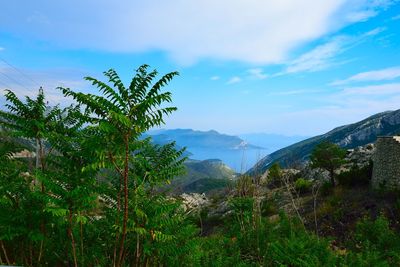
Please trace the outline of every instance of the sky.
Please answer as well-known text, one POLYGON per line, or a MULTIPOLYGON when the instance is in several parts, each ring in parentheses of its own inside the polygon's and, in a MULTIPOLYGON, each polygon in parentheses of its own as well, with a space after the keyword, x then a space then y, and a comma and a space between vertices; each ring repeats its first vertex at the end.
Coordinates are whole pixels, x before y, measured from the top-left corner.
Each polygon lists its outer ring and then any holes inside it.
MULTIPOLYGON (((43 0, 0 1, 0 92, 10 88, 20 96, 35 96, 40 85, 44 87, 49 103, 69 103, 55 87, 62 86, 85 92, 96 93, 98 91, 82 78, 88 75, 103 80, 102 72, 112 68, 118 72, 124 81, 128 82, 138 67, 145 63, 163 74, 173 71, 181 73, 164 89, 173 92, 173 104, 179 109, 167 119, 165 128, 190 128, 200 130, 215 130, 227 134, 266 133, 312 136, 326 132, 338 126, 358 121, 376 113, 400 108, 400 2, 396 0, 326 0, 322 1, 308 0, 149 0, 145 1, 127 0, 112 1, 100 0, 59 1, 43 0)), ((5 99, 1 94, 0 103, 4 107, 5 99)))

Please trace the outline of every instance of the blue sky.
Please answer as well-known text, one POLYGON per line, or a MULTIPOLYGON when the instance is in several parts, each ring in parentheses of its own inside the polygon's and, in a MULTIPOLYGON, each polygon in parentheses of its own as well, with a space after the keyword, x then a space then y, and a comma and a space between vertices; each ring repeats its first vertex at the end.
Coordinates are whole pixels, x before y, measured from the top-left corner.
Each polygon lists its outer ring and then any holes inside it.
MULTIPOLYGON (((91 76, 102 78, 101 72, 114 67, 127 82, 139 65, 146 63, 163 73, 178 70, 181 75, 166 88, 173 92, 174 103, 179 110, 167 119, 167 128, 190 128, 202 130, 214 129, 223 133, 236 134, 258 132, 309 136, 323 133, 337 126, 354 122, 376 113, 400 108, 400 1, 380 0, 326 0, 322 1, 300 0, 263 1, 259 0, 182 0, 114 1, 97 0, 77 1, 52 1, 48 0, 26 1, 15 0, 0 2, 0 89, 10 88, 20 95, 35 95, 40 84, 44 87, 50 102, 67 104, 55 87, 64 86, 87 92, 95 91, 82 77, 91 76)), ((4 97, 0 97, 0 103, 4 105, 4 97)))

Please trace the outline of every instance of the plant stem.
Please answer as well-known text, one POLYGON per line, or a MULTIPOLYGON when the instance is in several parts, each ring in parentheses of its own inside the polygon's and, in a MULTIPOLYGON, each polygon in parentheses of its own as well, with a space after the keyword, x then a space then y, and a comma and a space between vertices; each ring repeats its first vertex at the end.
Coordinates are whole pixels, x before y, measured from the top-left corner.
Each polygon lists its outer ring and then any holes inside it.
POLYGON ((2 240, 0 240, 0 244, 4 254, 6 261, 8 265, 11 265, 11 263, 8 257, 8 255, 6 249, 2 240))
POLYGON ((129 133, 124 136, 125 149, 124 170, 123 183, 124 181, 124 205, 123 224, 122 235, 121 237, 120 244, 119 259, 117 263, 117 267, 121 266, 123 262, 124 258, 124 246, 126 235, 127 230, 128 210, 128 183, 129 165, 128 167, 129 161, 128 163, 129 157, 129 133))
POLYGON ((74 267, 76 267, 78 266, 77 261, 76 251, 75 242, 72 230, 72 210, 70 207, 69 212, 69 224, 68 233, 71 239, 72 252, 74 261, 74 267))

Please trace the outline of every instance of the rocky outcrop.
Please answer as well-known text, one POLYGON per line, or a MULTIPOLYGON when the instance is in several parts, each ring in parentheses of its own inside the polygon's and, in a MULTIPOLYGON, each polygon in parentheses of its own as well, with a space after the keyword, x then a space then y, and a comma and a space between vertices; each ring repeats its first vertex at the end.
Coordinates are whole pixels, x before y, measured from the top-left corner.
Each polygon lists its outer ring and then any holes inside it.
POLYGON ((209 204, 209 200, 204 193, 202 194, 197 193, 193 193, 187 194, 186 192, 179 196, 182 198, 182 201, 184 205, 185 210, 189 210, 200 209, 203 207, 207 206, 209 204))
POLYGON ((346 160, 347 163, 343 166, 349 168, 350 167, 355 165, 360 168, 364 167, 370 164, 370 160, 371 161, 376 150, 376 148, 375 144, 368 144, 364 146, 359 146, 354 149, 350 149, 347 151, 346 160))

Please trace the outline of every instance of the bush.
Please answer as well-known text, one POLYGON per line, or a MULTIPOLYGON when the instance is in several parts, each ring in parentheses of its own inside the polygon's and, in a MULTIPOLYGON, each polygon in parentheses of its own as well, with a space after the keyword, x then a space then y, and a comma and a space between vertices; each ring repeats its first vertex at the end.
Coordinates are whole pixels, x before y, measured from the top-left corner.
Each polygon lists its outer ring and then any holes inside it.
POLYGON ((338 175, 336 177, 340 185, 347 186, 347 187, 358 186, 364 186, 369 185, 370 181, 372 177, 372 163, 369 164, 361 168, 356 165, 352 167, 349 171, 343 172, 338 175))
POLYGON ((283 215, 281 215, 281 219, 269 233, 270 237, 268 239, 269 243, 267 246, 264 256, 264 266, 328 266, 336 266, 337 258, 330 248, 327 240, 322 238, 318 238, 313 234, 307 231, 299 224, 283 215))
POLYGON ((279 164, 278 163, 274 163, 269 169, 268 171, 267 182, 269 186, 273 188, 278 187, 281 185, 282 174, 282 170, 279 164))
POLYGON ((330 195, 333 191, 334 188, 331 182, 327 181, 326 181, 321 185, 320 192, 322 196, 325 196, 330 195))
POLYGON ((348 255, 346 259, 347 261, 346 265, 351 266, 400 266, 400 236, 390 228, 388 219, 382 215, 373 221, 369 219, 364 219, 357 224, 354 237, 353 252, 348 255))
POLYGON ((276 214, 278 212, 278 208, 276 204, 273 200, 270 200, 266 199, 262 201, 261 206, 261 212, 262 216, 270 216, 276 214))
POLYGON ((302 193, 310 191, 312 184, 312 182, 303 178, 300 178, 295 181, 295 189, 300 192, 302 193))

